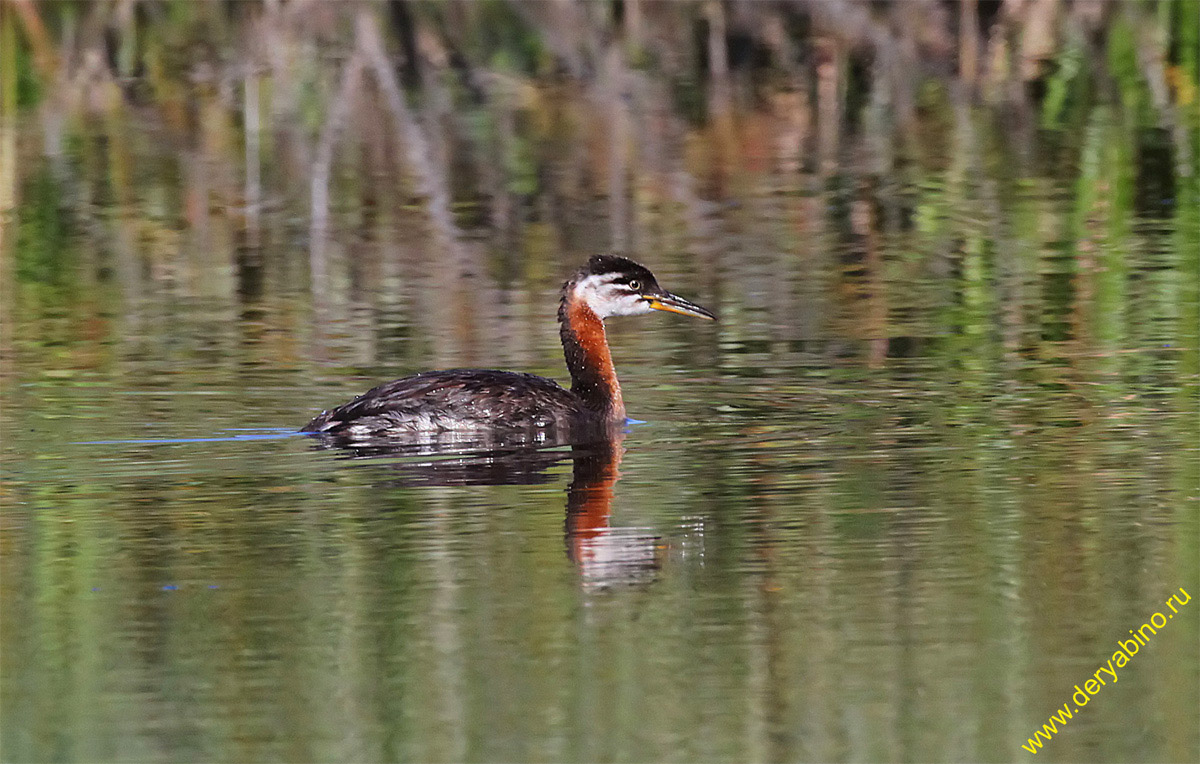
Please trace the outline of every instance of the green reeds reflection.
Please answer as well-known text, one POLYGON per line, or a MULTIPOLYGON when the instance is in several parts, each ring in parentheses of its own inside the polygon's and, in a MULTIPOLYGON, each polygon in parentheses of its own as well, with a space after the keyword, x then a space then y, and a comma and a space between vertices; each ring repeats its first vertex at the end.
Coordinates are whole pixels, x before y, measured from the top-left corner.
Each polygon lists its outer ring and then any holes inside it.
MULTIPOLYGON (((1144 616, 1161 592, 1195 580, 1200 223, 1196 3, 651 2, 227 3, 0 3, 0 362, 4 759, 1005 759, 1124 625, 1144 616), (488 365, 563 377, 553 318, 558 284, 588 253, 616 247, 646 261, 675 289, 718 311, 718 326, 612 322, 611 338, 633 413, 651 424, 630 434, 612 519, 665 538, 662 576, 638 591, 585 595, 563 550, 565 469, 532 486, 408 486, 380 466, 349 465, 300 442, 86 446, 89 441, 210 437, 241 428, 288 428, 380 379, 438 366, 488 365)), ((1053 746, 1062 759, 1196 759, 1196 621, 1156 644, 1163 652, 1053 746)))

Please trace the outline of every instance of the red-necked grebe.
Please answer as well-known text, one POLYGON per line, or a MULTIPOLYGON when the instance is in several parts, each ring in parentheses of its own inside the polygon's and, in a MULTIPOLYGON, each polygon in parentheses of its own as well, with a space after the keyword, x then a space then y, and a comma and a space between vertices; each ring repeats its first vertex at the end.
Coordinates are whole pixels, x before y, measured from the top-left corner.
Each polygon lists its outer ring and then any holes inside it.
POLYGON ((620 425, 626 421, 626 412, 602 321, 608 317, 646 314, 656 310, 713 320, 713 313, 661 288, 648 268, 621 256, 596 255, 563 285, 558 313, 561 342, 573 385, 568 391, 551 380, 530 374, 495 370, 465 369, 426 372, 380 385, 341 406, 323 412, 303 427, 304 432, 325 434, 347 440, 403 439, 432 432, 477 432, 501 429, 551 432, 558 437, 620 425))

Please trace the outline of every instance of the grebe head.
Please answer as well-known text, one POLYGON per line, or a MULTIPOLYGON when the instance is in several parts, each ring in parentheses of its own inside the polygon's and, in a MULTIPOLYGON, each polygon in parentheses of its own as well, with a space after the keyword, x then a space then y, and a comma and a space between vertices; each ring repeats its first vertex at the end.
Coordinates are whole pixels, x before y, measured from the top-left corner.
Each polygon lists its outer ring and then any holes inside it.
POLYGON ((706 309, 669 292, 659 286, 654 275, 645 267, 627 258, 610 255, 596 255, 591 258, 568 285, 572 297, 583 302, 601 319, 613 316, 642 315, 655 310, 666 311, 715 321, 715 315, 706 309))

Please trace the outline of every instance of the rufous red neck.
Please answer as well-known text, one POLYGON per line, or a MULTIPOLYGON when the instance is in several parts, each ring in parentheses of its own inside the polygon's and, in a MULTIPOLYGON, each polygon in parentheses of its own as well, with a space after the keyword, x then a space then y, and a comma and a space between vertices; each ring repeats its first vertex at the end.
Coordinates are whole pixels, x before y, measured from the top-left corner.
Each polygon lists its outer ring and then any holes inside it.
POLYGON ((585 301, 575 296, 573 292, 567 290, 559 310, 560 332, 567 366, 572 378, 572 392, 579 396, 587 407, 613 421, 625 421, 625 411, 622 396, 607 340, 603 322, 585 301))

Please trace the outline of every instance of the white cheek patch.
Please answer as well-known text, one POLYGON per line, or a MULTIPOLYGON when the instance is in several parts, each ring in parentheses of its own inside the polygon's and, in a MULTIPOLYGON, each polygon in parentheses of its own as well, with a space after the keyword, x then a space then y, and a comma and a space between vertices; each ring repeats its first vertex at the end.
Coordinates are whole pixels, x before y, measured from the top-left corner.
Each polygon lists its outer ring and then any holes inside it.
POLYGON ((625 316, 646 314, 652 312, 652 310, 647 302, 636 296, 630 296, 616 304, 616 308, 610 312, 609 315, 616 316, 625 316))
POLYGON ((652 310, 646 302, 622 287, 612 284, 619 276, 615 274, 591 275, 578 282, 574 289, 575 297, 583 301, 601 319, 612 316, 638 315, 648 313, 652 310))

